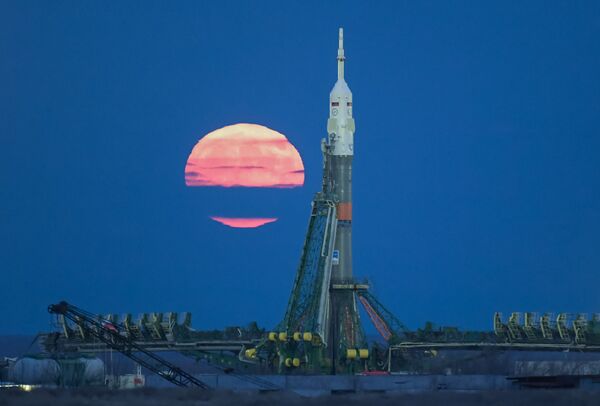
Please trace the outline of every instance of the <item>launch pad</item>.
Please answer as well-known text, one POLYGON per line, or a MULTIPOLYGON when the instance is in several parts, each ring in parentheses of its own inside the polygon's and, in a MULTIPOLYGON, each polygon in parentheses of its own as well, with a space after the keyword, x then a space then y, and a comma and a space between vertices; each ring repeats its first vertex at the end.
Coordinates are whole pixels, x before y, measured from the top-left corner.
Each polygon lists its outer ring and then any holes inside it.
POLYGON ((327 135, 321 142, 323 161, 322 186, 313 199, 305 238, 289 301, 282 321, 271 330, 261 329, 255 324, 218 331, 199 331, 192 328, 190 314, 148 313, 135 320, 129 315, 92 315, 56 305, 51 312, 58 314, 58 332, 42 335, 43 345, 48 354, 75 353, 93 353, 117 346, 131 352, 140 351, 150 353, 174 351, 248 373, 305 375, 316 374, 356 374, 429 373, 443 364, 434 362, 441 351, 475 351, 486 357, 506 351, 585 352, 600 352, 600 316, 551 314, 514 313, 505 321, 499 313, 493 316, 493 331, 462 331, 453 327, 436 327, 429 323, 422 329, 410 330, 372 294, 368 283, 354 278, 352 263, 352 172, 355 127, 351 91, 345 80, 345 56, 343 44, 343 32, 340 28, 337 58, 337 81, 330 93, 327 135), (359 312, 360 304, 382 338, 380 342, 369 342, 366 337, 359 312))

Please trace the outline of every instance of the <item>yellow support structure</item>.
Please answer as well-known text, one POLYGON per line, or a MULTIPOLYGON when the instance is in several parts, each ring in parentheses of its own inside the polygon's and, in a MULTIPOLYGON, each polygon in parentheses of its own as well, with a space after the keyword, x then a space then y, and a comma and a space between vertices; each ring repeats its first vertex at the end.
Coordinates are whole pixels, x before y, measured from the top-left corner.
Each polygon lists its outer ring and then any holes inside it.
POLYGON ((587 320, 587 314, 579 314, 573 322, 573 328, 575 335, 575 340, 577 344, 585 344, 586 340, 587 320))
POLYGON ((557 316, 556 323, 557 328, 560 338, 565 341, 570 341, 570 335, 567 326, 567 314, 565 313, 561 313, 557 316))
POLYGON ((544 339, 551 340, 553 339, 553 334, 550 322, 550 316, 547 314, 545 314, 541 316, 540 321, 540 328, 544 339))
POLYGON ((502 314, 498 312, 495 312, 494 317, 494 332, 497 336, 506 338, 508 335, 507 327, 502 321, 502 314))
POLYGON ((537 337, 536 333, 535 314, 530 312, 526 312, 524 315, 524 322, 523 329, 528 340, 530 340, 535 341, 537 337))
POLYGON ((517 312, 513 312, 510 317, 508 323, 508 330, 511 340, 521 340, 522 338, 520 323, 520 316, 521 314, 517 312))

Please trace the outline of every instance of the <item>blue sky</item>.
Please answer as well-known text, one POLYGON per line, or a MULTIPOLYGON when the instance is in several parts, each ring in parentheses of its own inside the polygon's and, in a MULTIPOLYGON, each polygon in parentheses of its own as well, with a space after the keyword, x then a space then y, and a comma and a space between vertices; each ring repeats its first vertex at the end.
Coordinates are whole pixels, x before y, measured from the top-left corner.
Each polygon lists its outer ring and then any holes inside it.
POLYGON ((600 87, 600 2, 400 2, 125 2, 3 1, 0 5, 0 209, 1 333, 32 333, 51 328, 45 306, 63 298, 93 312, 192 311, 196 328, 215 328, 255 321, 269 329, 283 317, 305 233, 312 195, 320 188, 320 139, 326 135, 328 94, 336 78, 337 28, 344 26, 347 61, 346 78, 353 92, 356 124, 354 174, 354 269, 357 276, 371 278, 375 294, 408 326, 416 328, 427 320, 470 328, 490 329, 493 311, 600 312, 600 87), (265 125, 286 135, 302 155, 306 170, 305 187, 292 190, 185 188, 184 167, 189 152, 202 134, 238 121, 265 125), (206 218, 223 212, 281 218, 257 230, 231 230, 206 218))

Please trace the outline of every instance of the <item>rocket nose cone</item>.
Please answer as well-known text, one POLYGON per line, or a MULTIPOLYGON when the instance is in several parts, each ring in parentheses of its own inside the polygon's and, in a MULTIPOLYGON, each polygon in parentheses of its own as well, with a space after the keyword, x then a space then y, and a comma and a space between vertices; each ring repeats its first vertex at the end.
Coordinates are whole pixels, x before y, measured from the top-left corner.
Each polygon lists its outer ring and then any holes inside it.
POLYGON ((335 84, 330 93, 331 96, 342 97, 346 96, 350 96, 351 98, 352 93, 349 87, 345 81, 346 80, 340 79, 335 84))

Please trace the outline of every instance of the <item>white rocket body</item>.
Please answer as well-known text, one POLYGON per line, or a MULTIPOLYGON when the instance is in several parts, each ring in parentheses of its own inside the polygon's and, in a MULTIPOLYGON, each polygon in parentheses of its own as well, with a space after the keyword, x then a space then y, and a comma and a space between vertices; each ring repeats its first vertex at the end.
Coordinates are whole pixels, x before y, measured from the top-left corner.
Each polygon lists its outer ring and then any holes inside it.
POLYGON ((337 60, 338 62, 338 79, 330 93, 330 112, 327 126, 330 148, 330 154, 336 156, 352 156, 354 152, 354 138, 355 124, 352 115, 352 93, 344 78, 344 63, 345 59, 343 45, 343 28, 339 29, 339 44, 337 60))
POLYGON ((344 63, 345 59, 343 45, 343 31, 340 27, 339 34, 339 45, 337 57, 338 73, 337 81, 330 93, 329 108, 329 118, 327 122, 328 138, 328 143, 327 153, 329 188, 337 204, 337 228, 334 249, 334 257, 332 269, 332 280, 336 282, 348 281, 352 280, 352 166, 354 151, 354 138, 355 124, 352 115, 352 93, 344 78, 344 63))

